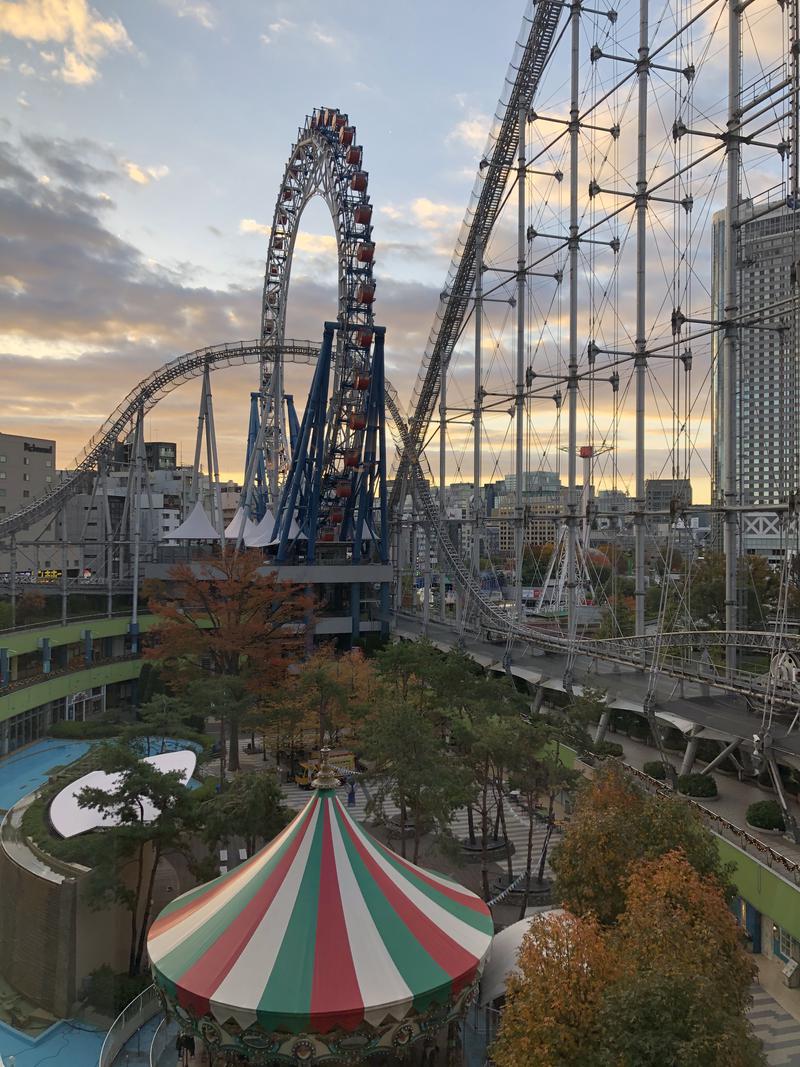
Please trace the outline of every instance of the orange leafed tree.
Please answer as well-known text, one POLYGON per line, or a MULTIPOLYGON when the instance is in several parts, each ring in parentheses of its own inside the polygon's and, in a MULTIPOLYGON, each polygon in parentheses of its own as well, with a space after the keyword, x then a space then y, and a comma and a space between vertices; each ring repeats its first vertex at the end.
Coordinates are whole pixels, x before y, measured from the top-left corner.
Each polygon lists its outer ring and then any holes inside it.
MULTIPOLYGON (((148 606, 161 620, 151 632, 154 642, 146 656, 160 661, 178 684, 206 677, 224 685, 223 679, 237 679, 232 688, 249 690, 255 697, 266 688, 283 682, 288 667, 302 659, 314 602, 301 585, 278 580, 274 573, 262 573, 264 558, 258 551, 230 552, 207 562, 176 566, 170 571, 171 582, 148 606)), ((229 717, 230 768, 238 771, 238 713, 229 717)))
POLYGON ((592 918, 581 919, 569 913, 539 916, 533 920, 520 948, 517 973, 509 980, 499 1036, 491 1051, 493 1062, 499 1067, 520 1067, 524 1064, 546 1067, 597 1062, 591 1058, 600 1043, 599 1029, 605 990, 617 976, 618 966, 616 955, 609 950, 609 935, 592 918))

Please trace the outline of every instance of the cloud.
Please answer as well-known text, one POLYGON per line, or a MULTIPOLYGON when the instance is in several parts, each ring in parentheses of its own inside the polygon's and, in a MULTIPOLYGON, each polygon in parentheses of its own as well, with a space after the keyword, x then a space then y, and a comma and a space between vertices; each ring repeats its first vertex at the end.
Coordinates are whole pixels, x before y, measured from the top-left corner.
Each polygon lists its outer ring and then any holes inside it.
POLYGON ((31 107, 30 101, 28 100, 26 92, 23 89, 18 95, 16 99, 17 104, 21 107, 26 109, 31 107))
POLYGON ((104 18, 84 0, 0 0, 0 32, 19 40, 43 44, 48 43, 60 46, 60 65, 55 67, 54 74, 66 83, 74 85, 89 85, 99 77, 98 63, 111 51, 132 48, 131 42, 123 23, 116 17, 104 18))
POLYGON ((338 38, 329 31, 325 30, 317 23, 312 23, 311 30, 311 38, 316 42, 329 47, 335 47, 338 43, 338 38))
POLYGON ((158 165, 143 167, 131 161, 122 161, 123 170, 129 179, 136 184, 143 185, 147 185, 154 181, 158 181, 165 177, 169 174, 169 168, 165 165, 158 165))
POLYGON ((19 73, 24 77, 33 77, 36 73, 35 69, 28 64, 23 62, 19 64, 18 69, 19 73))
POLYGON ((328 48, 335 47, 340 44, 340 38, 328 28, 317 22, 312 22, 310 27, 302 26, 286 18, 280 18, 268 24, 266 32, 260 35, 261 42, 267 46, 272 44, 282 35, 298 30, 302 32, 303 39, 328 48))
MULTIPOLYGON (((221 288, 189 283, 191 268, 169 270, 120 237, 105 219, 111 206, 99 187, 106 181, 122 181, 117 160, 109 150, 84 139, 73 142, 29 137, 19 144, 0 143, 0 381, 14 381, 13 396, 6 392, 1 403, 4 430, 57 437, 60 459, 67 464, 129 390, 153 369, 184 352, 208 344, 258 335, 263 266, 254 260, 251 284, 221 288), (52 180, 44 186, 38 178, 45 167, 52 180)), ((383 274, 379 284, 378 320, 389 328, 389 373, 403 400, 411 389, 438 296, 438 287, 393 281, 383 274)), ((298 249, 307 258, 296 263, 290 290, 287 328, 291 336, 319 339, 323 321, 337 312, 337 278, 317 269, 315 255, 335 264, 334 235, 298 234, 298 249)), ((245 445, 241 425, 258 370, 252 365, 215 374, 214 393, 218 435, 224 472, 240 477, 245 445)), ((148 417, 148 433, 185 443, 184 457, 190 459, 199 389, 191 382, 167 398, 148 417)), ((308 368, 287 367, 287 385, 302 408, 309 383, 308 368)), ((243 219, 242 232, 263 237, 269 228, 255 219, 243 219)))
POLYGON ((446 136, 445 142, 450 145, 454 144, 463 145, 477 152, 481 151, 485 146, 491 125, 491 119, 484 114, 476 113, 460 120, 446 136))
POLYGON ((278 36, 287 31, 291 31, 296 27, 295 23, 285 18, 281 18, 270 23, 267 28, 267 32, 261 34, 260 39, 264 45, 270 45, 278 36))
POLYGON ((202 28, 210 30, 216 26, 217 13, 211 3, 200 0, 161 0, 180 18, 188 18, 198 23, 202 28))
POLYGON ((239 228, 239 232, 243 234, 257 234, 269 237, 272 228, 265 224, 258 222, 251 218, 240 219, 239 228))

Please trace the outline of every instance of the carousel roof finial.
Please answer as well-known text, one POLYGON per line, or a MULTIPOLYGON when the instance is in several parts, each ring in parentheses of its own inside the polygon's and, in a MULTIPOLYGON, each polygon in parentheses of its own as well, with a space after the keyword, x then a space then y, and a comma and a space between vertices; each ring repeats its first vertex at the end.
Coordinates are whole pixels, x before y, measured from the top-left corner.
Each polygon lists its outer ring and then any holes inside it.
POLYGON ((324 746, 320 752, 320 763, 318 771, 312 782, 313 787, 318 790, 334 789, 338 787, 340 783, 328 761, 330 749, 324 746))

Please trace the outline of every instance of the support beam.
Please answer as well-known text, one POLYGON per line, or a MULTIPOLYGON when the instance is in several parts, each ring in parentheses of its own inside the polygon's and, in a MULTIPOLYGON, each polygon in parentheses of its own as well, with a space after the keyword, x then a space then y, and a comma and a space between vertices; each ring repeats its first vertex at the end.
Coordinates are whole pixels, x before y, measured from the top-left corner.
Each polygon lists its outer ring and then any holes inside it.
MULTIPOLYGON (((738 630, 738 611, 737 566, 739 550, 739 518, 735 509, 738 502, 737 441, 738 432, 737 403, 738 326, 733 320, 738 313, 738 231, 735 224, 738 216, 741 155, 738 137, 741 119, 739 112, 741 28, 741 8, 732 0, 728 1, 728 83, 727 198, 724 235, 725 245, 725 284, 724 317, 728 322, 723 335, 722 349, 723 369, 723 440, 725 471, 724 486, 725 521, 724 526, 725 582, 725 626, 728 631, 738 630)), ((734 677, 737 665, 737 648, 732 642, 726 646, 726 672, 730 680, 734 677)))
POLYGON ((518 123, 518 157, 517 180, 518 213, 517 258, 517 297, 516 378, 515 409, 515 470, 516 476, 514 541, 515 557, 514 611, 517 620, 522 621, 522 581, 524 546, 524 458, 525 362, 526 267, 527 253, 526 216, 526 142, 527 108, 523 106, 519 110, 518 123))
POLYGON ((482 406, 483 396, 482 373, 482 326, 483 304, 482 285, 483 263, 483 248, 480 235, 476 233, 476 252, 474 308, 474 376, 473 433, 473 522, 472 567, 476 579, 480 584, 480 548, 481 544, 482 510, 481 483, 482 479, 482 406))
POLYGON ((636 636, 645 636, 645 435, 647 368, 646 280, 647 230, 647 127, 649 60, 649 0, 640 0, 639 13, 637 167, 635 210, 636 236, 636 303, 635 370, 635 488, 636 498, 634 515, 635 631, 636 636))
POLYGON ((724 759, 730 755, 738 747, 741 742, 740 738, 736 738, 721 750, 716 757, 707 764, 700 773, 707 774, 719 766, 724 759))
MULTIPOLYGON (((447 394, 447 377, 449 366, 449 356, 442 361, 440 381, 439 414, 439 518, 440 528, 444 530, 447 519, 446 462, 447 394)), ((446 578, 445 555, 440 544, 437 548, 439 566, 440 597, 439 610, 440 621, 444 623, 446 616, 445 596, 446 578)))
POLYGON ((595 732, 594 742, 597 746, 604 741, 606 733, 610 723, 612 713, 610 708, 602 712, 595 732))
MULTIPOLYGON (((580 126, 579 117, 580 95, 580 1, 576 0, 571 7, 571 76, 569 136, 570 150, 570 207, 568 249, 569 304, 569 359, 567 388, 568 402, 568 500, 566 560, 567 610, 567 628, 570 647, 574 647, 577 631, 577 431, 578 353, 579 231, 579 144, 580 126)), ((564 680, 565 688, 569 691, 571 686, 571 666, 564 680)), ((559 589, 559 605, 561 601, 561 590, 559 589)))
POLYGON ((687 742, 687 746, 684 754, 680 769, 680 775, 686 775, 690 774, 696 758, 699 742, 699 738, 695 737, 690 737, 687 742))

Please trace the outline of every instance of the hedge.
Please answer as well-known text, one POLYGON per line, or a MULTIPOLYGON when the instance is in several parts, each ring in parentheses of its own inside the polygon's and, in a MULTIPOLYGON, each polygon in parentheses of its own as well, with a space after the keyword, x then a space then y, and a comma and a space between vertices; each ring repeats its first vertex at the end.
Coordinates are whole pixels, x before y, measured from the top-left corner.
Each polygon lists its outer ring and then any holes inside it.
MULTIPOLYGON (((649 761, 644 763, 643 768, 644 773, 651 777, 662 781, 666 780, 668 773, 667 769, 662 761, 649 761)), ((671 763, 668 771, 674 774, 675 768, 671 763)))
POLYGON ((776 800, 762 800, 749 805, 746 812, 746 820, 750 825, 764 829, 784 831, 786 827, 783 813, 776 800))
POLYGON ((677 782, 678 792, 692 797, 709 798, 716 797, 718 793, 716 781, 711 775, 695 774, 679 775, 677 782))

